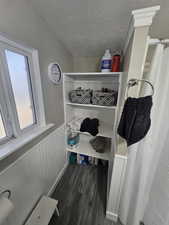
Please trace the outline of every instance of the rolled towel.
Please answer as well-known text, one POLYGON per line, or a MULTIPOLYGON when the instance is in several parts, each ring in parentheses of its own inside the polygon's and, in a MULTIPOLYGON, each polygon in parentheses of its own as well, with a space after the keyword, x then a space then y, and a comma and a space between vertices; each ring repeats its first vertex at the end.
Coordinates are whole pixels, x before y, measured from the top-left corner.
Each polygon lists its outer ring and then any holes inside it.
POLYGON ((106 137, 98 136, 89 141, 95 151, 100 153, 104 153, 106 149, 106 147, 108 140, 106 137))
POLYGON ((98 130, 99 124, 99 120, 96 118, 93 119, 87 118, 86 119, 85 118, 81 124, 80 131, 83 132, 87 132, 94 136, 95 136, 97 135, 99 131, 98 130))

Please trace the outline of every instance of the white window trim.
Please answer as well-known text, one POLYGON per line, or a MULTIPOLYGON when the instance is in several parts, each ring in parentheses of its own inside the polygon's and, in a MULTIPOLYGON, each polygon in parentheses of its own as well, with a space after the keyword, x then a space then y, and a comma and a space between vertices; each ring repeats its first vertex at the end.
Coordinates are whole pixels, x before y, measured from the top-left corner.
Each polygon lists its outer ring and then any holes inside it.
POLYGON ((35 102, 39 102, 38 103, 37 107, 35 104, 35 107, 39 116, 39 121, 42 127, 46 125, 45 114, 44 106, 43 95, 41 81, 40 71, 39 64, 39 60, 38 51, 34 49, 32 52, 32 56, 33 62, 32 62, 34 70, 34 75, 36 75, 36 79, 34 79, 33 84, 33 91, 35 94, 35 102), (35 89, 36 86, 36 91, 35 89))
MULTIPOLYGON (((31 78, 33 82, 32 83, 32 87, 34 96, 35 104, 35 108, 37 119, 37 126, 44 126, 46 125, 45 114, 42 89, 41 82, 41 80, 39 64, 39 60, 38 51, 35 49, 27 46, 18 42, 16 42, 3 35, 0 32, 0 41, 9 46, 11 46, 11 51, 13 48, 15 52, 15 48, 17 52, 22 52, 22 51, 30 54, 30 59, 29 57, 30 62, 32 65, 31 69, 34 71, 31 70, 31 78)), ((28 129, 25 129, 25 132, 30 129, 29 128, 28 126, 28 129)))
MULTIPOLYGON (((46 124, 45 115, 43 96, 41 81, 40 71, 39 64, 39 60, 38 51, 35 49, 27 46, 17 41, 16 42, 12 40, 5 35, 1 33, 0 34, 0 42, 1 42, 11 47, 11 49, 14 48, 19 52, 19 50, 30 54, 30 58, 29 59, 32 66, 31 67, 31 73, 32 87, 34 98, 35 103, 36 119, 37 119, 36 124, 30 126, 24 129, 23 130, 22 134, 18 134, 20 135, 14 139, 11 138, 6 144, 0 145, 0 160, 4 158, 21 147, 29 142, 33 139, 41 134, 53 126, 55 126, 53 124, 49 124, 49 125, 46 124)), ((7 116, 12 116, 12 112, 7 116)), ((10 104, 8 100, 6 104, 10 104)))
POLYGON ((15 139, 12 139, 7 143, 2 146, 0 146, 0 160, 2 160, 9 156, 11 154, 15 152, 19 149, 23 147, 28 144, 36 138, 38 137, 56 125, 52 124, 47 124, 49 125, 39 127, 35 127, 29 132, 28 132, 20 137, 15 139))

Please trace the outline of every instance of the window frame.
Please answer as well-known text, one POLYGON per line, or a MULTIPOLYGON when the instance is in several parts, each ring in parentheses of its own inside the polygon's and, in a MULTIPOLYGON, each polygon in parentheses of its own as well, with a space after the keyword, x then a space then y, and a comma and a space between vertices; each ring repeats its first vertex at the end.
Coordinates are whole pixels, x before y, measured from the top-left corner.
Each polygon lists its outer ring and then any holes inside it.
POLYGON ((31 58, 31 55, 27 53, 26 52, 7 45, 5 44, 4 46, 4 43, 2 47, 0 42, 0 55, 3 54, 2 61, 3 59, 3 64, 5 68, 4 74, 5 78, 4 79, 6 78, 5 85, 7 85, 10 99, 11 103, 11 109, 14 116, 14 123, 15 129, 17 134, 22 134, 20 133, 26 132, 31 129, 32 129, 32 125, 34 127, 37 122, 38 124, 37 115, 37 111, 35 108, 35 101, 34 94, 32 77, 33 71, 32 71, 29 69, 33 67, 32 66, 30 62, 31 58), (5 52, 5 50, 8 50, 15 53, 22 55, 28 59, 27 64, 27 72, 29 77, 28 78, 28 83, 30 98, 32 106, 33 105, 32 109, 33 113, 33 117, 34 123, 29 126, 25 127, 26 128, 21 129, 19 125, 19 119, 17 113, 17 109, 14 95, 12 85, 10 78, 8 66, 7 59, 5 52), (1 52, 2 51, 4 52, 1 52))
POLYGON ((39 63, 38 50, 31 48, 19 43, 5 37, 0 34, 0 92, 0 107, 5 130, 7 137, 0 139, 0 145, 8 141, 12 138, 18 138, 22 136, 33 129, 44 126, 46 126, 44 106, 42 90, 40 72, 39 63), (18 117, 12 88, 12 84, 10 80, 9 72, 5 50, 7 50, 23 55, 27 58, 27 64, 28 66, 27 71, 29 75, 28 82, 29 89, 31 102, 33 107, 32 107, 34 118, 35 123, 22 129, 20 129, 18 117))

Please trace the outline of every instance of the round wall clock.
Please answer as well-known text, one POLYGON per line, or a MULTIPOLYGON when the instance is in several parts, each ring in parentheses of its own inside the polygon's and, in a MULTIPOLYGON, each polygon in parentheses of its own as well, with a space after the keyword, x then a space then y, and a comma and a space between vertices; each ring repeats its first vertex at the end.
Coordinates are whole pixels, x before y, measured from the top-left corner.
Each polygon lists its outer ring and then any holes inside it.
POLYGON ((58 63, 56 62, 52 63, 50 63, 48 67, 48 75, 51 82, 56 85, 60 84, 62 80, 62 72, 60 67, 58 63))

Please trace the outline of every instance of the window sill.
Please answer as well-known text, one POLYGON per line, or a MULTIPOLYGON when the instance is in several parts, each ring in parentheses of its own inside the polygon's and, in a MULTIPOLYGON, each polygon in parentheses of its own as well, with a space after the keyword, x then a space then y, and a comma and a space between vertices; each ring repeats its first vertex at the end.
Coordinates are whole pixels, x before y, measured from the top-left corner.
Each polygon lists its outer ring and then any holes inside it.
POLYGON ((35 128, 21 137, 16 139, 11 140, 7 143, 0 147, 0 160, 4 159, 5 158, 10 155, 10 154, 23 147, 27 144, 29 143, 37 137, 39 136, 51 128, 55 126, 54 124, 48 124, 48 125, 36 128, 35 128))

